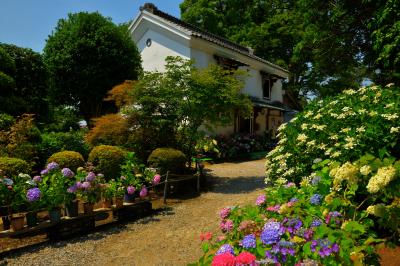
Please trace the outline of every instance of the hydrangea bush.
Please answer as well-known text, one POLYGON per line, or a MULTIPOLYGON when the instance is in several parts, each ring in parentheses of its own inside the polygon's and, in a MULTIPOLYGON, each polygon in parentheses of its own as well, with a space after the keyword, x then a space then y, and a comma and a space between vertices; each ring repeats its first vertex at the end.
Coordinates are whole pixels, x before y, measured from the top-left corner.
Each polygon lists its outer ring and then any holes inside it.
POLYGON ((369 153, 378 157, 388 153, 400 159, 400 144, 399 140, 400 128, 400 90, 389 85, 384 88, 376 86, 364 87, 357 90, 350 89, 335 97, 310 103, 301 113, 288 124, 283 124, 280 128, 278 135, 280 139, 277 147, 268 154, 266 162, 266 170, 267 181, 275 180, 282 177, 299 183, 302 177, 310 174, 312 165, 317 158, 324 159, 333 159, 340 162, 353 161, 365 154, 369 153))
POLYGON ((223 234, 214 240, 206 239, 203 245, 204 255, 197 264, 205 265, 379 265, 378 249, 386 244, 399 245, 400 233, 399 227, 400 223, 400 146, 399 138, 400 130, 400 91, 389 85, 384 88, 375 86, 346 91, 336 97, 312 103, 289 124, 281 126, 278 146, 268 154, 266 165, 266 195, 260 195, 256 200, 254 206, 226 208, 221 211, 221 230, 223 234), (248 260, 243 264, 240 259, 244 252, 254 256, 245 256, 248 260))

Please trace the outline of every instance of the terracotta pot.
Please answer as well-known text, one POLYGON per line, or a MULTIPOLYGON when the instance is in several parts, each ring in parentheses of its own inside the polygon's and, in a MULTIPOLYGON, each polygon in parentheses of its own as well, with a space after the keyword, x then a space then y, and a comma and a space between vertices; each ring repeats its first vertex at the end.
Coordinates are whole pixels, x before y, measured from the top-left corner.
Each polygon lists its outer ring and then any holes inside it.
POLYGON ((124 202, 123 198, 118 197, 114 199, 114 202, 117 209, 122 208, 123 206, 123 200, 124 202))
POLYGON ((84 204, 83 202, 84 214, 88 215, 93 214, 94 204, 92 203, 85 202, 84 204))
POLYGON ((25 215, 21 214, 13 214, 11 217, 11 227, 13 231, 19 231, 23 229, 24 227, 24 223, 25 215))
POLYGON ((105 208, 109 208, 107 209, 111 208, 112 204, 112 200, 110 199, 103 199, 102 202, 102 207, 105 208))

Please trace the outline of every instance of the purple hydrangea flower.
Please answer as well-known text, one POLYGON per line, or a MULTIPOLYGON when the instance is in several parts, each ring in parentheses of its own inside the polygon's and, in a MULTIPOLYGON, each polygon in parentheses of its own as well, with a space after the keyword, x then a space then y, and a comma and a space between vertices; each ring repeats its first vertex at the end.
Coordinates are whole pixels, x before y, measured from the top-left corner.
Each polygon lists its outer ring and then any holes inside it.
POLYGON ((139 194, 140 197, 146 197, 148 193, 148 191, 146 187, 144 186, 143 186, 139 194))
POLYGON ((41 196, 41 192, 39 188, 32 188, 28 190, 26 195, 27 199, 29 202, 33 202, 39 200, 41 196))
POLYGON ((256 201, 256 205, 259 206, 264 204, 266 200, 266 196, 265 195, 261 195, 257 197, 256 201))
POLYGON ((88 182, 93 182, 96 178, 96 177, 95 173, 91 172, 90 171, 87 175, 85 180, 88 182))
POLYGON ((153 185, 155 185, 159 184, 161 180, 161 176, 158 174, 156 174, 153 178, 153 183, 152 181, 153 185))
POLYGON ((81 184, 81 188, 85 189, 89 189, 91 186, 90 182, 86 181, 81 184))
POLYGON ((288 219, 284 218, 288 221, 285 221, 285 225, 287 226, 286 230, 290 233, 294 233, 300 229, 302 225, 302 223, 301 219, 297 218, 288 219))
POLYGON ((314 205, 320 205, 322 200, 322 195, 318 194, 314 194, 310 199, 310 203, 314 205))
POLYGON ((131 186, 128 186, 127 188, 127 192, 130 196, 131 195, 136 191, 135 187, 131 186))
POLYGON ((81 189, 82 188, 82 184, 79 180, 77 183, 76 181, 76 185, 78 189, 81 189))
POLYGON ((69 193, 76 193, 76 192, 78 188, 77 184, 75 184, 71 186, 67 189, 68 194, 69 193))
POLYGON ((245 248, 256 248, 256 238, 254 234, 250 234, 245 236, 244 237, 242 241, 241 240, 241 245, 245 248))
POLYGON ((54 170, 59 169, 59 164, 55 162, 51 162, 46 166, 48 167, 46 167, 48 171, 50 171, 54 170))
POLYGON ((45 169, 40 172, 40 173, 43 177, 43 175, 47 175, 49 172, 49 170, 47 169, 45 169))
POLYGON ((234 255, 234 248, 229 244, 225 244, 221 246, 216 253, 216 255, 224 254, 225 253, 229 253, 233 255, 234 255))
POLYGON ((41 176, 35 176, 34 175, 33 180, 35 183, 40 183, 42 180, 41 176))
POLYGON ((64 177, 71 178, 75 176, 74 172, 68 168, 63 168, 61 171, 64 177))
POLYGON ((314 219, 311 223, 311 225, 309 226, 313 227, 317 227, 321 225, 322 223, 323 222, 319 219, 314 219))
POLYGON ((296 187, 296 184, 294 182, 290 182, 286 184, 285 187, 288 188, 292 187, 296 187))
POLYGON ((223 220, 229 217, 231 210, 231 209, 227 207, 228 208, 225 208, 221 209, 220 214, 221 219, 223 219, 223 220))
POLYGON ((280 238, 283 233, 281 226, 282 225, 278 222, 269 222, 265 224, 262 232, 260 237, 263 244, 271 244, 276 243, 280 241, 280 238))
POLYGON ((326 238, 323 239, 313 240, 312 239, 311 246, 311 251, 316 252, 318 247, 318 253, 322 258, 325 257, 329 256, 333 253, 337 253, 339 250, 339 245, 335 243, 333 243, 326 238))

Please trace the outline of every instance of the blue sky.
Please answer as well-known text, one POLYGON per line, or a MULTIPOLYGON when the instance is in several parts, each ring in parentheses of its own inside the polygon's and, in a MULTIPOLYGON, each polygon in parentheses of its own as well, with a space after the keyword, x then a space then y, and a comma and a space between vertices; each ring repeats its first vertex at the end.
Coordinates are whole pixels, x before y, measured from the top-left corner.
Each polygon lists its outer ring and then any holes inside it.
POLYGON ((96 11, 107 17, 111 17, 114 23, 119 23, 126 22, 134 18, 138 14, 140 5, 141 6, 146 2, 152 2, 161 10, 179 18, 180 16, 179 4, 184 0, 0 0, 0 42, 11 43, 18 46, 30 48, 38 52, 42 51, 48 36, 52 32, 60 18, 66 18, 68 13, 83 11, 91 12, 96 11))

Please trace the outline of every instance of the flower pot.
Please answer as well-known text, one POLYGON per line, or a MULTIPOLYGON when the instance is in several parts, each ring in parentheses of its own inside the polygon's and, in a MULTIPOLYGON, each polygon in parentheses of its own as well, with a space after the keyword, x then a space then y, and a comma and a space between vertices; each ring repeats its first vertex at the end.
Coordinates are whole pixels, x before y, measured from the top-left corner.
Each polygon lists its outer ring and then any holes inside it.
POLYGON ((10 228, 10 220, 8 216, 4 216, 3 218, 2 216, 2 220, 3 230, 6 231, 4 230, 9 230, 10 228))
POLYGON ((135 200, 135 193, 131 194, 125 193, 124 198, 124 202, 131 203, 133 203, 135 200))
POLYGON ((85 202, 84 204, 83 202, 84 214, 88 215, 93 214, 94 204, 92 203, 85 202))
POLYGON ((117 209, 122 208, 123 206, 123 198, 118 197, 117 196, 114 200, 115 205, 117 209))
POLYGON ((30 212, 26 213, 26 217, 27 225, 28 227, 32 227, 37 225, 37 212, 35 211, 30 212))
POLYGON ((78 213, 79 207, 79 202, 76 200, 65 204, 66 215, 69 217, 77 217, 79 212, 78 213))
POLYGON ((103 199, 102 202, 102 207, 105 208, 111 208, 112 204, 112 200, 110 199, 103 199))
POLYGON ((58 209, 54 209, 50 210, 49 211, 50 222, 53 223, 58 223, 61 219, 61 211, 58 207, 58 209))
POLYGON ((25 216, 22 214, 13 214, 11 217, 11 227, 13 231, 19 231, 23 229, 24 227, 24 222, 25 216))

